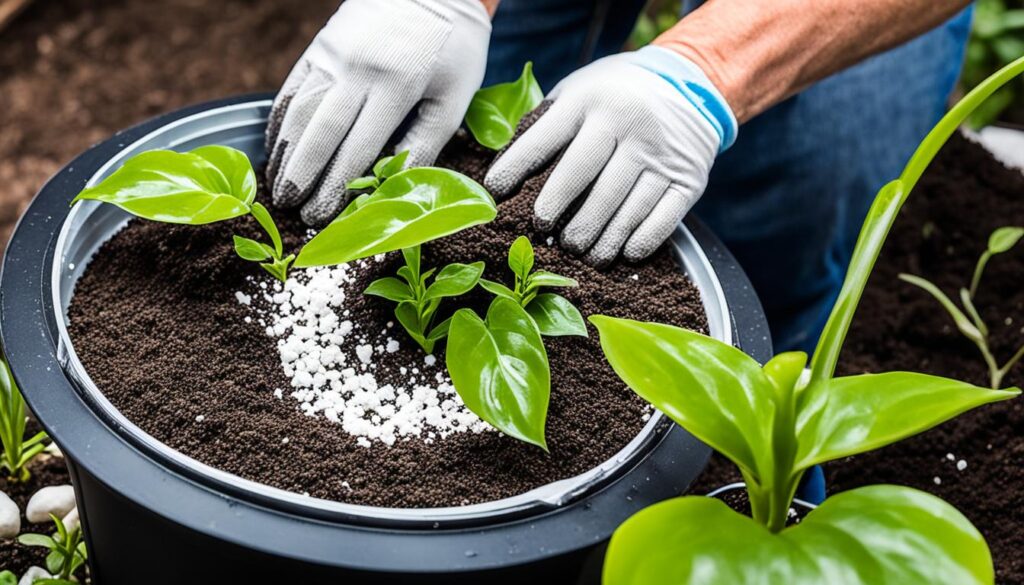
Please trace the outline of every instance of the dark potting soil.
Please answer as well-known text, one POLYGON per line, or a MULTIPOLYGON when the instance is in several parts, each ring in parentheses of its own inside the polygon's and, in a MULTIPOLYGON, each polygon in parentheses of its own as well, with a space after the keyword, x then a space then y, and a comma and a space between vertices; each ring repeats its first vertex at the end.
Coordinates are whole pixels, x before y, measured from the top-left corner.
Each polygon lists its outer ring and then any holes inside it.
MULTIPOLYGON (((62 457, 45 453, 36 457, 27 465, 31 475, 27 482, 10 482, 4 474, 0 474, 0 490, 12 499, 18 506, 21 511, 21 533, 32 532, 44 534, 54 533, 53 525, 48 523, 38 524, 29 523, 25 515, 27 504, 32 495, 42 487, 61 485, 70 483, 68 471, 62 457)), ((45 559, 48 551, 42 548, 25 546, 12 539, 0 539, 0 570, 10 570, 19 577, 32 566, 45 567, 45 559)), ((30 423, 25 436, 31 436, 40 430, 34 421, 30 423)))
MULTIPOLYGON (((883 249, 851 329, 839 366, 841 374, 906 370, 946 376, 988 386, 988 371, 976 347, 959 334, 947 313, 926 293, 897 279, 898 273, 909 272, 930 279, 955 299, 958 288, 969 283, 976 261, 993 229, 1008 225, 1024 225, 1024 176, 1019 170, 1007 169, 980 146, 958 135, 943 149, 905 205, 883 249)), ((1024 585, 1024 463, 1024 401, 1018 399, 979 408, 924 434, 874 452, 826 465, 829 494, 879 482, 906 485, 931 492, 959 508, 985 536, 993 554, 999 584, 1024 585), (959 470, 957 464, 966 461, 966 468, 959 470)), ((991 260, 978 292, 977 305, 990 328, 995 353, 1002 362, 1024 343, 1024 245, 991 260)), ((739 479, 732 465, 716 455, 695 488, 700 493, 739 479)), ((1020 364, 1004 379, 1004 386, 1024 386, 1024 364, 1020 364)))
MULTIPOLYGON (((80 359, 98 386, 121 412, 155 438, 209 465, 279 488, 345 502, 388 507, 431 507, 477 503, 509 496, 592 469, 626 445, 643 427, 646 404, 627 389, 605 362, 594 329, 590 338, 568 337, 546 339, 552 374, 552 392, 546 431, 550 454, 494 432, 452 434, 431 444, 415 438, 400 440, 390 448, 376 441, 369 449, 361 446, 336 423, 303 414, 292 397, 274 398, 273 389, 291 387, 282 370, 275 339, 268 337, 261 325, 243 321, 250 311, 235 300, 235 291, 247 290, 257 267, 234 256, 231 232, 260 236, 246 220, 201 227, 181 227, 136 220, 103 246, 79 282, 70 310, 71 335, 80 359)), ((485 260, 488 278, 510 281, 505 254, 514 237, 526 233, 535 245, 538 266, 579 280, 581 287, 562 291, 585 314, 601 314, 663 322, 705 331, 706 323, 698 292, 679 271, 667 248, 641 265, 619 264, 599 273, 549 241, 532 226, 532 204, 551 168, 528 180, 518 194, 500 203, 496 221, 424 247, 424 266, 485 260)), ((460 134, 438 162, 481 180, 493 155, 460 134)), ((366 328, 382 329, 393 318, 393 304, 358 294, 347 306, 351 318, 366 328)), ((371 280, 394 273, 400 260, 395 252, 386 262, 369 264, 353 288, 361 291, 371 280)), ((401 350, 387 357, 394 366, 422 364, 424 354, 399 331, 401 350)), ((306 230, 294 217, 278 210, 287 248, 297 249, 306 230)), ((479 290, 465 297, 468 305, 483 315, 490 297, 479 290)))

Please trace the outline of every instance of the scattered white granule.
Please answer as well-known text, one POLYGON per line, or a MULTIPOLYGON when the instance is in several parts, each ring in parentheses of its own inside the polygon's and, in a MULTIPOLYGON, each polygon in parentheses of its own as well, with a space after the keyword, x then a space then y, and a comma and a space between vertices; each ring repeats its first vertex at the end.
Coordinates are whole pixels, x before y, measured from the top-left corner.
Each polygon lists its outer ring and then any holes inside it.
POLYGON ((288 437, 286 437, 281 440, 282 444, 288 444, 290 441, 288 437))
POLYGON ((252 297, 240 291, 236 291, 235 296, 238 302, 243 305, 250 305, 251 303, 252 297))
POLYGON ((936 475, 933 479, 934 484, 937 485, 941 485, 941 478, 937 476, 936 475))
POLYGON ((960 471, 964 471, 967 467, 967 462, 962 459, 957 462, 956 466, 959 472, 960 471))
POLYGON ((346 489, 350 491, 352 491, 352 489, 348 481, 342 481, 341 486, 346 489))
POLYGON ((955 457, 954 454, 950 453, 947 453, 946 458, 947 460, 951 461, 955 461, 955 457))
POLYGON ((549 246, 553 245, 554 241, 554 238, 549 236, 546 240, 546 244, 549 246))
POLYGON ((639 275, 637 274, 632 274, 630 277, 632 280, 637 281, 639 280, 639 275))
POLYGON ((69 263, 68 266, 69 270, 74 270, 76 265, 73 263, 69 263))
POLYGON ((324 418, 340 426, 362 446, 369 448, 375 441, 390 447, 400 439, 414 437, 427 442, 455 433, 488 431, 493 429, 467 409, 453 387, 444 367, 433 355, 424 355, 422 366, 395 363, 405 339, 394 333, 394 321, 381 328, 362 328, 348 317, 351 311, 346 305, 363 294, 356 284, 355 272, 372 266, 363 260, 352 265, 293 270, 285 283, 251 280, 254 296, 236 293, 240 303, 245 296, 255 318, 265 325, 266 334, 276 340, 282 371, 289 380, 291 389, 274 388, 273 395, 282 400, 286 393, 306 416, 324 418), (386 368, 397 368, 400 375, 377 378, 386 368), (407 380, 399 384, 386 384, 385 380, 407 380))
POLYGON ((244 322, 248 324, 252 322, 252 318, 250 316, 246 316, 244 319, 244 322))
POLYGON ((205 420, 205 416, 203 415, 198 415, 195 417, 195 421, 200 423, 204 421, 205 420))

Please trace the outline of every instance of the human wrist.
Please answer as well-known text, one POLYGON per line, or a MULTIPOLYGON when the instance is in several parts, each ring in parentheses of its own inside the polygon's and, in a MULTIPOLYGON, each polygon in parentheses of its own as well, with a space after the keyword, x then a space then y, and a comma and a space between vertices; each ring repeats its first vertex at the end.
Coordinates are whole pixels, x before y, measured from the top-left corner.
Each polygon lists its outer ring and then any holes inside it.
POLYGON ((736 66, 723 57, 719 51, 673 34, 669 31, 657 38, 650 44, 670 51, 694 63, 701 69, 729 106, 739 123, 743 123, 752 117, 749 97, 742 80, 744 76, 737 70, 736 66))
POLYGON ((738 130, 738 122, 726 98, 699 64, 676 52, 661 46, 648 46, 636 51, 637 62, 640 66, 658 75, 671 84, 678 90, 682 98, 687 100, 713 128, 718 135, 719 141, 719 153, 727 149, 734 143, 738 130))

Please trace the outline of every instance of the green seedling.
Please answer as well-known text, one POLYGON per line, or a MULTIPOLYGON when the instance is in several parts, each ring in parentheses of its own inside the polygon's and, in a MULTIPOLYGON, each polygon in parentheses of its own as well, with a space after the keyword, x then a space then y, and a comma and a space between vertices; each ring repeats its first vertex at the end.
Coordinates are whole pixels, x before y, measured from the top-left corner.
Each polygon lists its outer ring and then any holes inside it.
POLYGON ((27 465, 33 458, 45 449, 45 442, 48 438, 45 432, 40 431, 25 441, 24 436, 27 419, 24 399, 16 385, 8 365, 5 361, 0 360, 0 441, 2 441, 3 452, 0 456, 0 467, 6 471, 10 482, 25 482, 31 477, 27 465))
POLYGON ((304 246, 295 261, 295 267, 305 267, 341 264, 379 254, 417 246, 493 220, 497 212, 493 198, 482 186, 464 175, 450 170, 431 167, 416 167, 388 175, 399 156, 375 164, 375 177, 387 177, 376 187, 367 182, 366 187, 375 190, 355 198, 343 212, 304 246))
POLYGON ((257 185, 255 173, 246 155, 237 149, 221 146, 204 146, 185 153, 166 150, 147 151, 129 159, 116 171, 97 185, 84 190, 75 197, 72 204, 82 200, 95 200, 113 204, 134 215, 148 220, 175 224, 200 225, 224 221, 250 214, 270 238, 271 245, 234 235, 235 252, 245 260, 256 262, 277 279, 284 281, 295 255, 285 255, 279 231, 268 210, 255 200, 257 185))
POLYGON ((409 154, 408 149, 393 156, 388 156, 380 159, 372 168, 372 175, 357 178, 350 181, 346 184, 347 188, 354 191, 363 190, 375 190, 388 178, 396 174, 402 170, 409 154))
POLYGON ((991 388, 996 389, 1000 387, 1005 376, 1024 356, 1024 344, 1019 348, 1015 354, 1001 366, 993 354, 990 342, 990 331, 976 307, 975 298, 985 268, 992 257, 1010 250, 1024 237, 1024 227, 1005 227, 995 230, 989 237, 987 248, 979 258, 972 276, 970 287, 959 289, 959 295, 963 310, 932 282, 918 276, 900 273, 899 278, 922 289, 932 295, 949 314, 960 332, 978 347, 989 370, 991 388))
POLYGON ((946 583, 990 585, 995 581, 991 555, 983 536, 952 506, 925 492, 899 486, 868 486, 832 496, 796 525, 787 526, 790 506, 803 471, 815 465, 876 449, 923 431, 974 407, 1019 396, 1020 389, 994 390, 935 376, 902 372, 835 377, 836 364, 865 285, 899 209, 944 142, 983 100, 1024 70, 1024 57, 974 89, 939 122, 912 156, 900 178, 883 187, 873 203, 858 240, 842 290, 810 360, 804 352, 781 353, 762 367, 736 348, 703 335, 671 326, 598 316, 591 317, 609 363, 628 386, 683 427, 736 464, 745 480, 753 517, 742 515, 716 499, 692 496, 673 499, 648 508, 628 519, 612 536, 604 563, 605 585, 660 583, 715 585, 757 583, 873 585, 881 583, 946 583))
MULTIPOLYGON (((27 533, 18 536, 17 541, 25 546, 40 547, 46 548, 50 551, 46 558, 46 570, 56 577, 59 582, 70 582, 77 571, 87 561, 87 553, 80 526, 74 526, 69 530, 60 519, 50 514, 57 531, 51 536, 34 533, 27 533)), ((48 580, 36 582, 52 582, 48 580)))
POLYGON ((532 62, 526 62, 519 80, 503 83, 478 90, 471 101, 465 117, 466 125, 478 143, 492 150, 499 150, 505 147, 513 138, 517 127, 522 118, 543 101, 543 93, 532 72, 532 62))
POLYGON ((541 334, 535 321, 518 302, 500 295, 493 300, 484 320, 470 309, 460 309, 452 316, 446 351, 446 365, 454 386, 467 407, 481 418, 511 437, 536 445, 546 450, 545 425, 550 395, 550 367, 541 334))
MULTIPOLYGON (((1012 9, 1006 0, 977 0, 975 4, 972 29, 966 52, 961 83, 967 87, 975 86, 1001 67, 1011 63, 1024 53, 1024 8, 1017 1, 1012 9)), ((1017 80, 1000 88, 992 97, 975 110, 969 118, 970 126, 980 128, 997 121, 1001 115, 1024 95, 1024 81, 1017 80)))
POLYGON ((562 296, 552 293, 540 293, 541 287, 575 287, 579 284, 573 279, 542 270, 534 271, 535 256, 533 248, 528 238, 520 235, 509 248, 508 265, 514 275, 514 287, 510 288, 500 283, 484 279, 480 280, 480 286, 495 295, 513 300, 522 306, 535 320, 542 334, 546 336, 566 336, 570 335, 587 336, 586 324, 578 309, 562 296))
POLYGON ((484 262, 469 264, 452 263, 444 267, 434 276, 435 268, 421 273, 421 250, 419 246, 401 250, 406 263, 397 271, 400 278, 390 277, 379 279, 369 285, 364 294, 377 296, 398 303, 394 314, 410 336, 429 354, 433 353, 435 343, 447 335, 451 319, 447 319, 434 326, 434 317, 443 299, 461 296, 475 287, 484 269, 484 262), (432 276, 434 281, 428 285, 428 281, 432 276))

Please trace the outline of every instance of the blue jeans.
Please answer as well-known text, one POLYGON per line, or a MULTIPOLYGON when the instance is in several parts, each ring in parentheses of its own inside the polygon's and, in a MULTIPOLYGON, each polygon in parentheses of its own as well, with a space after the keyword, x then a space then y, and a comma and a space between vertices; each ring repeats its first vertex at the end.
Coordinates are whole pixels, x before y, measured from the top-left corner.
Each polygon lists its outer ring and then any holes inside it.
MULTIPOLYGON (((740 130, 736 144, 716 161, 706 193, 695 211, 729 247, 749 275, 765 307, 777 352, 798 349, 811 352, 838 293, 862 222, 878 188, 897 176, 920 140, 941 117, 960 70, 971 18, 970 8, 942 26, 906 44, 831 77, 749 121, 740 130)), ((496 15, 485 85, 515 79, 525 61, 530 60, 545 91, 580 66, 621 49, 645 1, 641 0, 502 0, 496 15)))

